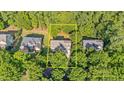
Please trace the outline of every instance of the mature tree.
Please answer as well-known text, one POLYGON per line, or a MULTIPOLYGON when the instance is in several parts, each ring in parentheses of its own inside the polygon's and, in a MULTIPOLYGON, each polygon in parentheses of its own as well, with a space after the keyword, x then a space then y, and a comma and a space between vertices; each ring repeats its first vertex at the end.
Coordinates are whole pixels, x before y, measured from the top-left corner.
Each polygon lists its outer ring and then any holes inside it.
POLYGON ((111 56, 111 60, 108 66, 109 68, 110 70, 111 68, 111 73, 112 77, 115 77, 110 80, 123 80, 124 78, 124 68, 123 70, 124 62, 124 53, 121 53, 117 52, 115 53, 111 56))
POLYGON ((71 72, 70 72, 68 77, 69 77, 70 80, 75 81, 82 81, 86 79, 87 77, 87 73, 83 70, 85 69, 79 67, 77 68, 72 68, 71 72))
MULTIPOLYGON (((68 35, 71 40, 72 44, 71 51, 71 56, 69 60, 66 56, 65 53, 59 50, 54 53, 50 53, 48 65, 54 67, 58 68, 65 67, 76 67, 77 65, 77 68, 67 71, 69 76, 70 80, 83 80, 87 79, 94 80, 124 80, 124 70, 123 66, 124 58, 123 59, 124 53, 124 12, 120 11, 114 12, 103 12, 105 11, 99 12, 90 11, 86 12, 64 12, 66 11, 60 12, 43 12, 39 11, 35 12, 28 12, 24 11, 20 12, 14 12, 8 11, 10 12, 0 12, 0 30, 7 28, 9 26, 13 25, 19 28, 30 30, 34 28, 38 28, 47 29, 51 31, 51 35, 54 39, 61 32, 63 32, 68 35), (92 38, 102 39, 104 42, 104 50, 102 51, 98 51, 96 52, 95 50, 91 48, 84 51, 82 45, 82 41, 83 37, 92 38), (49 24, 54 24, 50 28, 49 24), (73 24, 77 23, 77 27, 73 24), (60 25, 55 25, 55 24, 59 24, 60 25), (71 24, 73 25, 68 25, 71 24)), ((29 80, 63 80, 63 75, 64 77, 66 76, 66 72, 62 69, 54 69, 52 72, 52 78, 45 78, 42 74, 43 71, 46 66, 47 58, 47 53, 48 49, 44 48, 41 53, 39 53, 35 55, 29 55, 24 53, 20 51, 14 52, 14 54, 8 52, 4 50, 0 50, 0 80, 20 80, 21 74, 27 74, 29 80)), ((48 38, 49 37, 45 36, 44 43, 46 47, 48 43, 48 38)))
POLYGON ((3 22, 0 22, 0 30, 4 29, 5 27, 3 22))
POLYGON ((80 67, 86 68, 87 66, 87 58, 85 53, 83 52, 85 51, 78 50, 77 53, 77 66, 80 67))
POLYGON ((43 12, 38 12, 36 15, 38 19, 38 22, 39 26, 37 27, 41 28, 44 28, 45 27, 45 23, 44 19, 43 12))
POLYGON ((17 27, 22 28, 29 30, 32 29, 32 24, 30 18, 28 14, 28 12, 18 12, 16 15, 15 19, 15 23, 17 27))
POLYGON ((43 56, 43 54, 37 54, 32 60, 38 64, 42 66, 40 67, 44 67, 45 68, 46 67, 47 59, 47 55, 43 56))
POLYGON ((45 58, 42 56, 37 54, 36 56, 33 56, 33 54, 31 55, 25 53, 21 51, 17 51, 14 55, 15 56, 13 56, 15 60, 17 60, 22 64, 23 72, 23 78, 22 76, 23 79, 21 80, 40 80, 44 79, 42 80, 46 79, 43 77, 43 73, 42 73, 44 69, 43 67, 46 67, 46 58, 45 58), (27 78, 24 78, 25 77, 27 78))
POLYGON ((17 67, 17 66, 7 62, 1 62, 0 65, 1 63, 0 68, 0 80, 11 80, 9 81, 14 80, 20 80, 21 79, 21 75, 22 73, 20 67, 17 67))
POLYGON ((52 21, 51 23, 54 24, 74 24, 75 22, 75 17, 74 12, 66 12, 62 11, 64 12, 53 12, 51 13, 52 21))
POLYGON ((67 67, 68 65, 68 61, 69 61, 65 54, 65 53, 58 49, 55 53, 50 53, 49 57, 49 61, 52 67, 56 68, 67 67))
POLYGON ((8 54, 10 53, 5 50, 0 50, 0 62, 12 62, 10 61, 12 57, 10 56, 12 55, 8 54))
POLYGON ((57 81, 62 81, 65 74, 65 73, 64 69, 53 69, 51 74, 52 80, 57 81))
POLYGON ((78 35, 84 36, 95 37, 95 33, 94 24, 92 22, 92 18, 94 13, 92 12, 78 12, 77 16, 77 20, 76 20, 78 25, 78 29, 80 32, 80 34, 78 35))
POLYGON ((52 17, 51 18, 51 13, 52 12, 46 11, 44 12, 43 13, 43 17, 45 26, 48 28, 48 27, 51 23, 52 17))
POLYGON ((104 80, 104 77, 108 77, 106 76, 109 75, 109 72, 107 72, 109 61, 110 63, 110 56, 109 58, 108 53, 101 51, 100 52, 96 52, 91 54, 90 55, 88 58, 88 62, 89 72, 91 75, 91 80, 104 80), (100 78, 97 78, 98 77, 100 78))
POLYGON ((42 74, 43 69, 40 67, 40 65, 33 61, 27 61, 26 68, 26 73, 27 71, 26 75, 27 73, 29 77, 28 76, 29 80, 42 80, 43 75, 42 74))
POLYGON ((39 27, 39 23, 38 16, 37 17, 38 12, 29 12, 29 15, 31 19, 32 27, 34 28, 38 28, 39 27))
POLYGON ((31 55, 27 54, 22 51, 18 51, 14 53, 13 57, 17 60, 21 62, 25 62, 23 61, 27 60, 31 58, 31 55))
POLYGON ((20 63, 19 65, 18 62, 15 60, 14 60, 12 56, 11 57, 11 53, 10 55, 7 51, 3 50, 0 50, 0 80, 20 80, 22 72, 21 67, 20 63))
POLYGON ((115 36, 117 37, 113 37, 110 39, 111 43, 109 46, 109 51, 112 50, 120 52, 123 52, 124 50, 123 51, 124 45, 124 36, 115 36))

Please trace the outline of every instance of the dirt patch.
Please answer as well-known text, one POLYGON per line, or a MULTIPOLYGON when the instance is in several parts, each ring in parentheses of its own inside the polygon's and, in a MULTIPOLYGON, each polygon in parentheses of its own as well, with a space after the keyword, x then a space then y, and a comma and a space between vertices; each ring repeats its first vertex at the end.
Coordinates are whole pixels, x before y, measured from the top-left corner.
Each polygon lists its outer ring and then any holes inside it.
POLYGON ((17 31, 18 29, 16 26, 12 25, 6 28, 7 29, 0 30, 2 33, 2 31, 6 32, 11 31, 17 31))
POLYGON ((65 33, 67 32, 61 31, 62 32, 58 33, 58 36, 63 36, 65 38, 69 38, 69 34, 65 33))
POLYGON ((48 29, 36 28, 35 28, 31 30, 23 30, 22 32, 22 36, 26 36, 26 35, 34 33, 35 34, 41 34, 45 36, 48 34, 48 29))
POLYGON ((26 73, 26 74, 22 76, 21 80, 24 81, 30 80, 29 79, 29 74, 27 70, 26 73))

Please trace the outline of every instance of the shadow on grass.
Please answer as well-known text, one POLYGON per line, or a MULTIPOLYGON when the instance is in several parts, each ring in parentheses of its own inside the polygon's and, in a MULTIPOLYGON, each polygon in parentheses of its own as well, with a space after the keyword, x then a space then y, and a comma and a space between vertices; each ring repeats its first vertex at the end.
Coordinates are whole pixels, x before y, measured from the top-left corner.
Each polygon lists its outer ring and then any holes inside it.
POLYGON ((52 39, 59 40, 71 40, 68 38, 64 38, 64 36, 57 36, 52 39))
POLYGON ((98 39, 99 40, 101 38, 96 38, 92 37, 82 36, 82 40, 94 40, 98 39))
POLYGON ((26 37, 35 37, 40 38, 44 38, 44 35, 40 34, 33 33, 31 34, 26 35, 26 37))

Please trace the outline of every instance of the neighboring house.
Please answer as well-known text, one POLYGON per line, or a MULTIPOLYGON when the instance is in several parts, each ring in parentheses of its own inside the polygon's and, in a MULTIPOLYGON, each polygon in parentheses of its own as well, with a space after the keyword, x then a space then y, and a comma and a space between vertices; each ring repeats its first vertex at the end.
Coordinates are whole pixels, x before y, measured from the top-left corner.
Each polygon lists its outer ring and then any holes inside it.
POLYGON ((58 48, 66 54, 67 58, 69 58, 71 53, 71 41, 69 40, 51 40, 50 45, 51 45, 51 49, 54 53, 56 50, 57 48, 58 50, 58 48))
POLYGON ((13 42, 13 36, 10 34, 0 34, 0 48, 4 48, 8 49, 12 48, 13 44, 14 40, 13 42))
POLYGON ((24 51, 26 53, 33 53, 37 52, 41 50, 41 46, 42 38, 32 37, 23 37, 23 39, 21 43, 20 50, 24 51))
POLYGON ((86 48, 94 48, 96 51, 103 50, 103 41, 101 40, 83 40, 83 47, 86 48))

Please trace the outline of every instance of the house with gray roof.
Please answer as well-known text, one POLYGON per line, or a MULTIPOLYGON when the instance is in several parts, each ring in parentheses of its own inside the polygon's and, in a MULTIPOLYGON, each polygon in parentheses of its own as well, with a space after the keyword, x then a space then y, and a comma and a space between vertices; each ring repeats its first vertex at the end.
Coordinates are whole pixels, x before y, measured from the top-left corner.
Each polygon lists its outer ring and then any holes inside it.
POLYGON ((42 38, 36 37, 23 37, 23 39, 21 43, 20 50, 24 51, 26 53, 32 53, 39 52, 41 49, 42 38))
POLYGON ((12 48, 14 40, 13 41, 13 36, 10 34, 0 34, 0 48, 6 48, 7 49, 12 48))
POLYGON ((50 47, 53 52, 55 52, 58 48, 66 54, 67 58, 69 58, 71 53, 71 40, 51 40, 50 43, 50 47))
POLYGON ((102 40, 83 40, 83 46, 85 49, 88 48, 93 48, 97 51, 103 50, 103 44, 104 44, 102 40))

